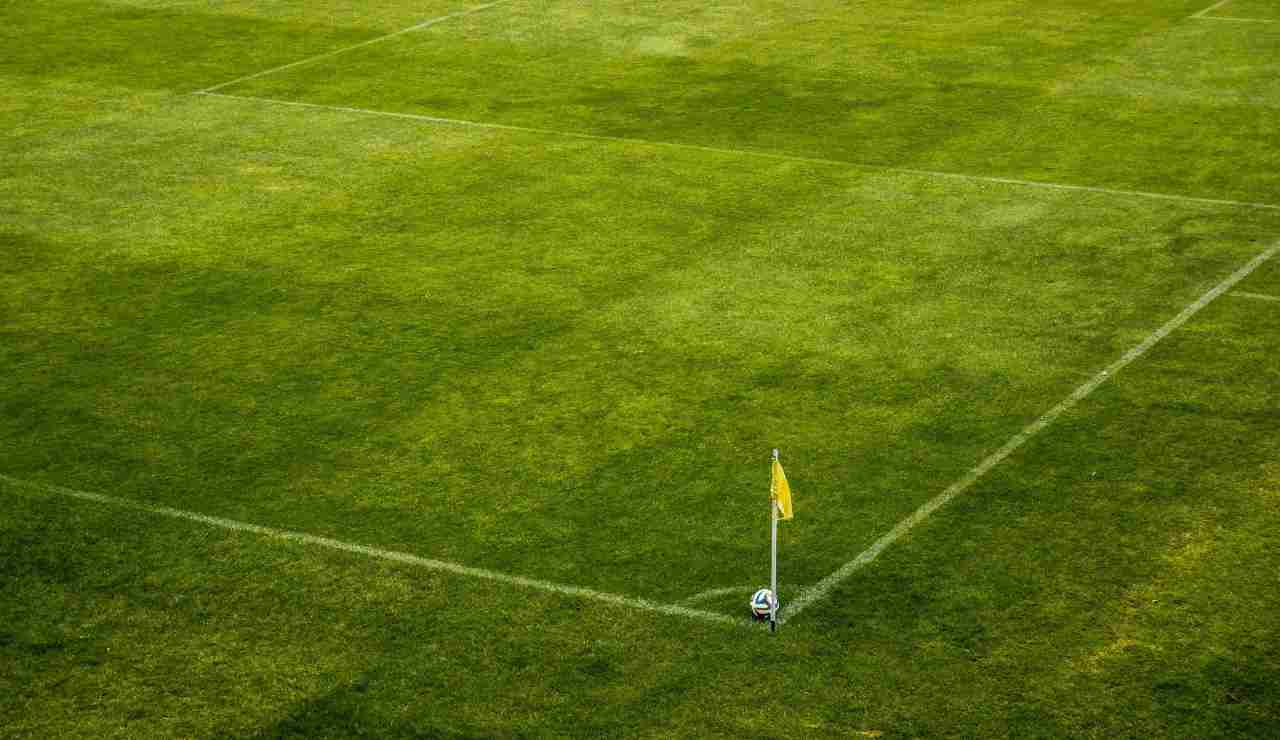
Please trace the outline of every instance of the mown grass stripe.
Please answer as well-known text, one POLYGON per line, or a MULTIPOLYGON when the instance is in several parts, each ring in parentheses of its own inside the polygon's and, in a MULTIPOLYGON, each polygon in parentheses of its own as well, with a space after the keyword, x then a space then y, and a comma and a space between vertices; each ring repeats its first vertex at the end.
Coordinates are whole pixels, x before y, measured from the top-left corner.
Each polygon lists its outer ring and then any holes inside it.
POLYGON ((209 93, 232 86, 239 83, 273 74, 282 71, 306 65, 378 43, 450 20, 480 12, 509 1, 507 0, 495 0, 491 2, 446 15, 433 18, 403 29, 349 46, 269 69, 247 75, 198 91, 202 93, 209 93))
POLYGON ((77 490, 54 485, 35 483, 0 474, 0 480, 13 486, 194 522, 229 530, 322 547, 383 560, 401 563, 456 575, 480 579, 671 616, 729 625, 746 625, 746 621, 719 614, 677 605, 660 603, 644 599, 520 576, 363 545, 294 531, 284 530, 169 507, 152 505, 128 499, 77 490))
POLYGON ((1122 369, 1144 355, 1155 345, 1181 326, 1202 309, 1253 272, 1280 251, 1280 242, 1277 242, 1209 290, 1119 358, 1076 389, 1063 400, 1015 435, 1002 446, 938 495, 928 501, 861 553, 784 607, 778 622, 785 622, 828 595, 837 586, 858 570, 873 561, 887 548, 949 501, 967 490, 1029 440, 1086 397, 1122 369))
POLYGON ((1275 204, 1108 188, 1001 177, 878 165, 817 157, 811 157, 759 150, 726 148, 684 143, 545 129, 417 114, 386 111, 347 106, 338 106, 214 92, 215 88, 194 93, 203 96, 325 111, 401 119, 414 121, 543 135, 696 151, 735 156, 744 156, 828 166, 848 167, 936 178, 945 178, 974 182, 993 183, 1065 191, 1072 191, 1193 203, 1280 211, 1280 204, 1275 204))

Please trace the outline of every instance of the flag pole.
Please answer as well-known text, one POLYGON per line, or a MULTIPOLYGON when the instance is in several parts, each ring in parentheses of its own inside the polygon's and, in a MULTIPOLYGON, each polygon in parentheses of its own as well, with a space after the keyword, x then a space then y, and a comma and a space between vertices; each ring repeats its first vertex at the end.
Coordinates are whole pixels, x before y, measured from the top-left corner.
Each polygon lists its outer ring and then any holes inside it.
MULTIPOLYGON (((778 600, 777 573, 777 542, 778 520, 778 505, 771 475, 770 494, 771 538, 771 590, 775 598, 770 609, 770 632, 776 632, 776 613, 778 600)), ((775 448, 773 452, 773 460, 777 462, 779 455, 779 450, 775 448)))

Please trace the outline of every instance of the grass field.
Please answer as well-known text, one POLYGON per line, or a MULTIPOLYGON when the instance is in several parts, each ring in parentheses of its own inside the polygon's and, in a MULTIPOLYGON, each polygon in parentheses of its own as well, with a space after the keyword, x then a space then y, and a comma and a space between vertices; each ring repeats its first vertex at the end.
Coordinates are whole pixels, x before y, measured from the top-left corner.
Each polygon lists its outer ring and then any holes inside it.
POLYGON ((555 737, 1274 737, 1280 732, 1280 8, 1272 0, 942 2, 509 0, 486 4, 444 0, 0 0, 0 735, 7 737, 555 737), (768 462, 776 446, 795 490, 796 519, 781 526, 782 627, 775 636, 745 622, 747 595, 768 580, 768 462))

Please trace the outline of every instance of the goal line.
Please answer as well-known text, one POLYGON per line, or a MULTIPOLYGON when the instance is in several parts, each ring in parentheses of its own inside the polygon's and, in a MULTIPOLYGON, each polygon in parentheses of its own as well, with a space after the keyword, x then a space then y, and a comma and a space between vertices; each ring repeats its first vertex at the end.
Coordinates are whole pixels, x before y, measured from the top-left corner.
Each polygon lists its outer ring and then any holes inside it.
POLYGON ((479 579, 654 613, 734 626, 748 624, 745 620, 682 605, 662 603, 640 598, 510 574, 461 564, 422 557, 408 553, 378 548, 305 533, 268 527, 165 506, 152 505, 134 500, 23 480, 0 474, 0 481, 16 487, 177 519, 185 520, 237 532, 245 532, 275 539, 301 543, 456 575, 479 579))

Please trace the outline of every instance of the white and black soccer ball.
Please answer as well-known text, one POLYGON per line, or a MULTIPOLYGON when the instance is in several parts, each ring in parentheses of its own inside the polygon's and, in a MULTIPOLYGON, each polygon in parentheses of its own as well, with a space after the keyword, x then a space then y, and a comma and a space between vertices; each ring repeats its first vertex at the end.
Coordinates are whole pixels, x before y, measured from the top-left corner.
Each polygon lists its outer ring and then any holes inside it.
POLYGON ((775 595, 770 589, 763 588, 756 591, 752 596, 750 602, 750 606, 753 618, 758 621, 768 619, 771 613, 777 610, 778 605, 778 601, 775 595))

